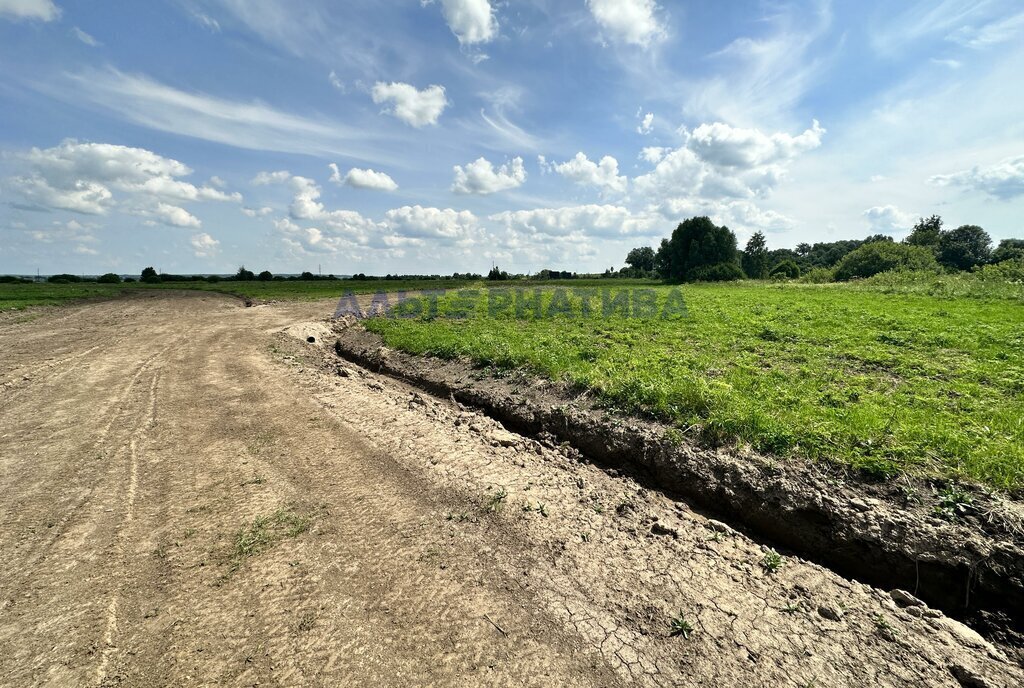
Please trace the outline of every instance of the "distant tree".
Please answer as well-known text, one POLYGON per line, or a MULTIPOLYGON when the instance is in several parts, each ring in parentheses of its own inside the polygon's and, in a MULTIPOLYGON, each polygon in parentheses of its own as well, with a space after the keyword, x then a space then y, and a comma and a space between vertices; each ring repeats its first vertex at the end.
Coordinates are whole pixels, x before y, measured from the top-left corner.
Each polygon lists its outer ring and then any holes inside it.
POLYGON ((864 245, 846 255, 836 266, 835 280, 844 281, 854 278, 865 278, 884 272, 895 270, 937 270, 939 266, 929 248, 888 242, 873 242, 864 245))
POLYGON ((116 284, 123 282, 120 276, 114 273, 105 273, 97 278, 98 283, 116 284))
POLYGON ((922 217, 914 226, 910 234, 904 239, 904 243, 911 245, 928 247, 935 250, 938 246, 943 233, 942 227, 944 223, 939 215, 933 215, 926 219, 922 217))
POLYGON ((77 275, 65 273, 52 275, 47 278, 47 282, 52 283, 77 283, 83 281, 81 277, 77 275))
POLYGON ((804 270, 814 267, 831 267, 837 264, 844 256, 860 247, 863 242, 856 240, 841 240, 834 242, 821 242, 813 244, 807 254, 799 257, 798 263, 804 270))
POLYGON ((631 267, 635 271, 641 273, 649 273, 654 270, 655 258, 655 253, 652 247, 645 246, 634 248, 629 252, 624 262, 631 267))
POLYGON ((303 271, 300 275, 298 279, 302 281, 312 281, 316 279, 312 272, 307 271, 303 271))
POLYGON ((741 280, 746 276, 738 263, 734 262, 722 262, 713 264, 700 266, 689 271, 687 275, 687 281, 696 282, 716 282, 741 280))
POLYGON ((258 280, 263 281, 269 281, 273 280, 273 275, 269 270, 265 270, 258 274, 258 280))
POLYGON ((141 281, 145 283, 158 283, 162 281, 161 278, 153 267, 145 267, 140 274, 141 281))
POLYGON ((769 276, 775 279, 798 279, 801 275, 801 270, 795 261, 787 259, 780 262, 771 269, 769 276))
POLYGON ((769 268, 769 254, 765 237, 762 232, 756 231, 748 241, 742 255, 742 267, 747 276, 753 279, 762 279, 767 276, 769 268))
POLYGON ((992 254, 992 263, 998 263, 1010 260, 1020 260, 1024 259, 1024 239, 1003 239, 992 254))
POLYGON ((981 227, 973 225, 964 225, 942 234, 939 244, 937 256, 938 261, 944 266, 961 270, 968 270, 976 266, 988 263, 992 258, 991 238, 981 227))
POLYGON ((869 235, 863 242, 863 244, 866 244, 878 242, 894 242, 894 238, 892 236, 883 234, 869 235))
POLYGON ((698 269, 721 264, 734 265, 741 274, 737 261, 736 236, 725 226, 716 226, 707 216, 690 218, 679 224, 669 239, 663 240, 655 259, 659 274, 668 281, 681 281, 698 279, 695 273, 698 269))
POLYGON ((503 271, 496 265, 491 268, 486 278, 491 281, 504 281, 509 279, 509 276, 507 272, 503 271))
POLYGON ((802 242, 797 245, 795 252, 799 257, 805 257, 811 252, 812 248, 810 244, 802 242))
POLYGON ((211 274, 206 279, 207 282, 212 283, 217 283, 222 281, 221 275, 211 274))

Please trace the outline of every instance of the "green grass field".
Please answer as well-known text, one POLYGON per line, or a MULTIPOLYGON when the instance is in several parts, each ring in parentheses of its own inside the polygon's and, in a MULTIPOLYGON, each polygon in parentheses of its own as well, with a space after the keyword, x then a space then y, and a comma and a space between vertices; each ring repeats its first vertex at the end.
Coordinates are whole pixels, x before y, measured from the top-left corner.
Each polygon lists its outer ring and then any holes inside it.
MULTIPOLYGON (((739 440, 775 457, 797 456, 842 462, 883 478, 903 473, 957 478, 1013 491, 1024 487, 1024 304, 996 289, 994 298, 952 298, 856 286, 747 284, 682 286, 690 317, 672 320, 572 315, 523 320, 508 313, 491 317, 482 299, 473 318, 373 318, 366 324, 394 348, 441 357, 466 357, 499 370, 522 369, 591 390, 609 406, 629 412, 653 415, 674 423, 683 435, 707 442, 739 440)), ((664 301, 670 288, 658 286, 658 298, 664 301)))

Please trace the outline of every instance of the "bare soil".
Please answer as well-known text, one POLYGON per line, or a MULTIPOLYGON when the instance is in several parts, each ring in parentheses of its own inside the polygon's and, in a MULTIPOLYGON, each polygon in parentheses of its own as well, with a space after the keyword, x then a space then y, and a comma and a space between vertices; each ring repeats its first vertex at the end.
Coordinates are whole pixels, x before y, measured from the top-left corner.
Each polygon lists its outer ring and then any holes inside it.
POLYGON ((764 545, 654 489, 586 462, 569 446, 518 436, 479 412, 345 362, 323 367, 330 356, 329 302, 252 306, 216 294, 152 294, 0 317, 0 685, 749 685, 1014 686, 1024 684, 1024 671, 970 628, 923 604, 855 582, 792 555, 776 560, 764 545))

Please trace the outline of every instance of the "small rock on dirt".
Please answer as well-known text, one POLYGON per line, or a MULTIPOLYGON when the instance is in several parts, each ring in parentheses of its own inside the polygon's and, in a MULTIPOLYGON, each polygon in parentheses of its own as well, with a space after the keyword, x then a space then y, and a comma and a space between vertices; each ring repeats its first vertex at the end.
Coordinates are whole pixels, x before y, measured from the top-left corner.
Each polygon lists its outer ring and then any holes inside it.
POLYGON ((834 606, 825 604, 818 607, 818 611, 819 615, 827 619, 838 622, 842 620, 843 613, 842 610, 834 606))
POLYGON ((909 592, 899 589, 890 590, 890 595, 895 603, 901 607, 918 607, 925 606, 923 601, 917 598, 909 592))

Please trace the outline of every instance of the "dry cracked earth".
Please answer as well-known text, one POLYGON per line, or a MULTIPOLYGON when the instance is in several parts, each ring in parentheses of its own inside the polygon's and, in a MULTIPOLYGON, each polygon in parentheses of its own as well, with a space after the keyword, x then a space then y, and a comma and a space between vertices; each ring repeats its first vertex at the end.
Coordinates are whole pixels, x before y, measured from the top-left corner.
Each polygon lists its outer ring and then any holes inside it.
POLYGON ((325 323, 333 303, 273 304, 247 308, 228 296, 166 293, 0 316, 0 686, 365 685, 1020 686, 1022 669, 970 629, 936 611, 855 582, 794 556, 775 557, 769 548, 626 476, 599 470, 570 448, 514 435, 483 415, 335 359, 325 323))

